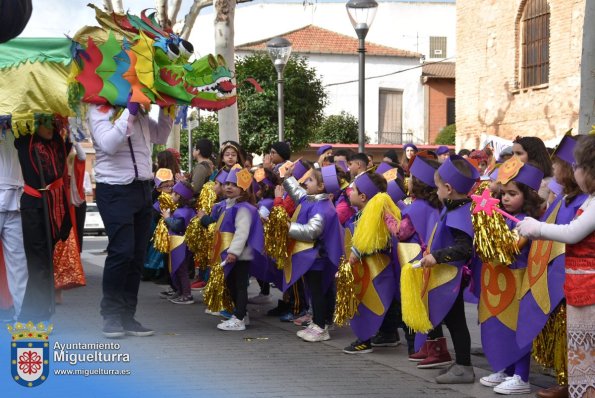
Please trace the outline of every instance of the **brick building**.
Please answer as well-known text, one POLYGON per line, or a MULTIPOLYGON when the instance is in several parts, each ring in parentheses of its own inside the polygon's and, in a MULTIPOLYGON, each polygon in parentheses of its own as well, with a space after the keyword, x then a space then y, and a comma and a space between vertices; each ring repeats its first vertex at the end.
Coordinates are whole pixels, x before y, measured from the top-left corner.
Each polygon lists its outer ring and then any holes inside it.
POLYGON ((479 133, 487 133, 510 139, 518 135, 536 135, 547 141, 560 136, 570 128, 581 133, 587 133, 595 122, 594 112, 595 90, 595 0, 521 0, 495 1, 457 0, 457 48, 456 87, 457 109, 456 119, 457 131, 457 147, 475 148, 479 143, 479 133))
POLYGON ((425 142, 430 143, 434 143, 439 132, 446 126, 455 122, 455 62, 441 62, 437 63, 424 64, 422 68, 422 83, 424 86, 424 92, 425 142))

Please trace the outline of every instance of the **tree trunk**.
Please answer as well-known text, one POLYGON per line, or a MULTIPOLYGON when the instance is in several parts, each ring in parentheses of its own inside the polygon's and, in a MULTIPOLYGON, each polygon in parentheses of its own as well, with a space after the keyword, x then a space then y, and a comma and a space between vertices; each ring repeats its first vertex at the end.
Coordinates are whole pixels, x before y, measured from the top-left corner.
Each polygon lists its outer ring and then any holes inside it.
POLYGON ((156 0, 155 2, 157 19, 162 28, 167 28, 171 27, 171 23, 168 19, 168 7, 167 0, 156 0))
MULTIPOLYGON (((215 0, 214 4, 216 13, 215 22, 215 52, 223 56, 227 64, 233 75, 235 75, 234 50, 234 21, 236 0, 215 0)), ((239 142, 239 131, 237 103, 232 106, 218 111, 219 131, 220 144, 228 140, 233 140, 239 142)), ((236 84, 235 78, 233 83, 236 84)))
POLYGON ((168 18, 173 27, 173 25, 175 25, 178 14, 181 7, 181 4, 182 0, 172 0, 170 4, 168 18))
POLYGON ((104 8, 106 12, 111 14, 113 12, 113 8, 112 1, 110 0, 103 0, 103 2, 104 8))
POLYGON ((180 35, 183 39, 188 40, 193 27, 196 20, 199 14, 201 9, 206 7, 212 4, 214 0, 194 0, 189 12, 184 19, 184 25, 180 35))
POLYGON ((172 128, 172 130, 169 136, 168 137, 166 144, 166 148, 173 148, 179 151, 180 149, 180 140, 181 124, 174 124, 172 128))
POLYGON ((118 14, 124 14, 124 11, 123 4, 122 0, 115 0, 115 4, 113 6, 113 11, 118 14))

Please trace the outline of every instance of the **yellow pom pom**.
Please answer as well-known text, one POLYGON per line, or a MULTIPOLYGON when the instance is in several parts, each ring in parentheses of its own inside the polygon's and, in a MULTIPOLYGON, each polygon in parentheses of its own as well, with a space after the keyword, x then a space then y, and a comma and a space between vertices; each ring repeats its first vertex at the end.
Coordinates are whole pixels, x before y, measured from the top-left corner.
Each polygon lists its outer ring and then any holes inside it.
MULTIPOLYGON (((169 239, 167 227, 165 223, 164 219, 160 219, 155 230, 152 238, 153 244, 156 250, 162 253, 169 253, 169 239)), ((173 202, 171 195, 162 192, 158 198, 161 210, 168 210, 172 212, 177 208, 177 204, 173 202)))
POLYGON ((206 214, 210 214, 214 205, 217 200, 217 195, 214 190, 214 182, 210 181, 205 183, 202 188, 196 206, 197 210, 203 210, 206 214))
POLYGON ((374 253, 386 248, 389 245, 391 234, 387 225, 386 219, 391 218, 397 221, 401 221, 401 216, 400 211, 387 193, 379 193, 370 199, 364 208, 361 216, 357 222, 352 242, 354 247, 362 254, 369 254, 374 253))
POLYGON ((286 210, 281 206, 274 206, 271 211, 268 218, 264 225, 265 247, 265 251, 268 256, 275 260, 278 269, 282 269, 288 260, 288 254, 287 250, 288 244, 288 235, 290 218, 286 210))
POLYGON ((401 278, 400 282, 401 288, 401 297, 403 320, 413 331, 423 333, 428 333, 433 327, 429 319, 428 310, 423 302, 421 294, 423 279, 423 269, 419 268, 412 268, 412 264, 408 263, 401 268, 401 278))
POLYGON ((354 283, 354 279, 351 265, 349 263, 344 256, 341 258, 336 279, 337 287, 336 301, 334 317, 334 323, 340 326, 344 326, 355 314, 359 303, 356 297, 354 283))
POLYGON ((223 266, 220 264, 216 264, 211 267, 209 279, 203 294, 205 304, 210 311, 217 312, 224 310, 233 311, 233 304, 228 290, 225 281, 223 266))

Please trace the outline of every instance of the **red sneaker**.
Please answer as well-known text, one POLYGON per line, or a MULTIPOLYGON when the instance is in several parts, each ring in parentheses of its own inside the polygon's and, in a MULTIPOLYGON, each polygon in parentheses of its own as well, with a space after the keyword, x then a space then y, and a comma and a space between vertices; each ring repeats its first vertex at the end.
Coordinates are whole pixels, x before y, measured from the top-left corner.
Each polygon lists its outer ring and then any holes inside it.
POLYGON ((191 284, 191 290, 194 291, 199 291, 203 290, 206 285, 206 282, 202 281, 197 281, 191 284))

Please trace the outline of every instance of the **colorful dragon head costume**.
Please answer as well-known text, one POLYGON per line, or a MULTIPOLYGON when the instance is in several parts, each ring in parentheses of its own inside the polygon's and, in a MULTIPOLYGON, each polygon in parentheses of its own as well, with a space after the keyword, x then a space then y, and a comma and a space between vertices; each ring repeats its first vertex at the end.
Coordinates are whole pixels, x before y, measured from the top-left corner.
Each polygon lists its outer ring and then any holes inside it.
POLYGON ((231 81, 232 77, 222 56, 208 55, 189 63, 189 59, 193 52, 193 45, 169 30, 161 28, 155 19, 155 13, 147 15, 147 10, 142 11, 140 17, 132 15, 108 14, 92 5, 96 12, 96 18, 102 28, 83 28, 73 39, 82 45, 86 40, 86 48, 78 52, 77 61, 81 73, 75 78, 82 86, 82 102, 125 106, 129 96, 131 101, 140 103, 147 107, 152 104, 163 106, 178 104, 214 111, 230 106, 236 101, 234 86, 231 81))

